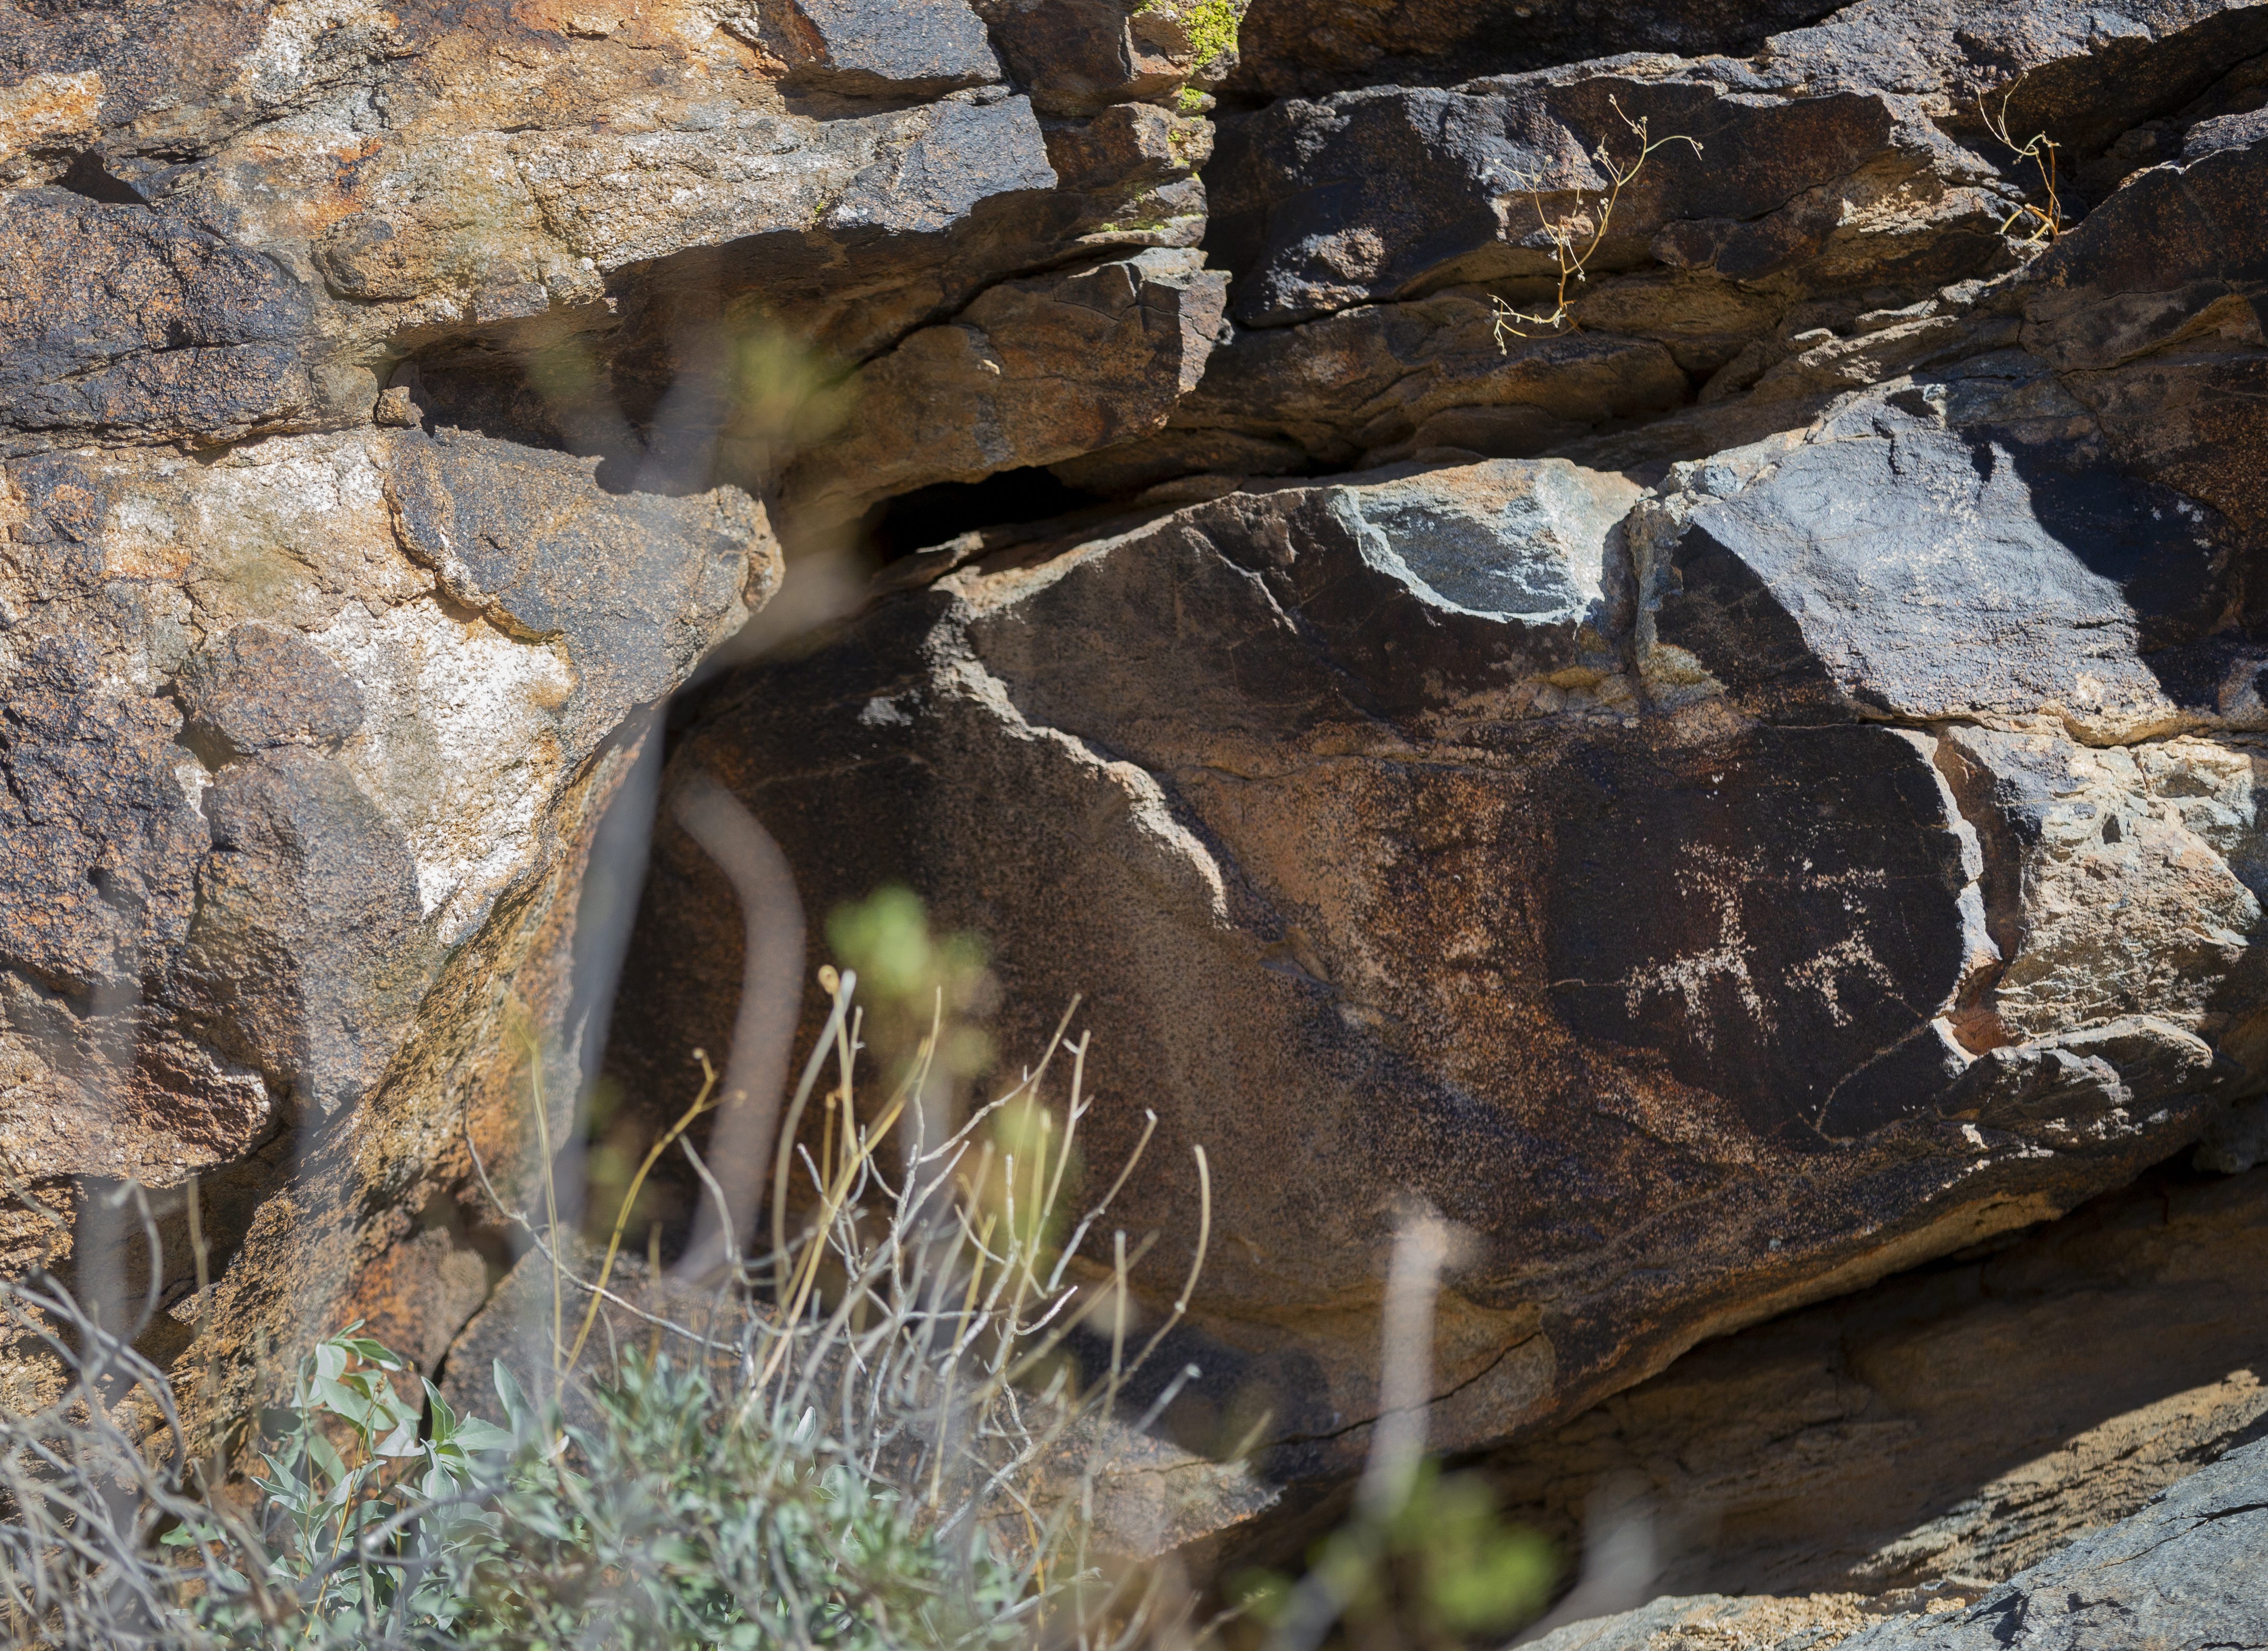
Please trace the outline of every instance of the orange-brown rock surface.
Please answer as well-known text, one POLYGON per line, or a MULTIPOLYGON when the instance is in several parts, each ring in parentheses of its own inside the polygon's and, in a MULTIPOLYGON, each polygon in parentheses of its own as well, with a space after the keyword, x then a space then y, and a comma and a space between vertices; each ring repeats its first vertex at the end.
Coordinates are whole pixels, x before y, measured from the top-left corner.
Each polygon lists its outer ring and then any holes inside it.
MULTIPOLYGON (((973 300, 1037 305, 1003 342, 1054 375, 1004 451, 1055 458, 1153 428, 1200 372, 1218 326, 1222 276, 1199 273, 1204 122, 1126 98, 1173 98, 1196 65, 1186 39, 1157 43, 1153 79, 1042 120, 967 4, 218 4, 0 7, 0 1143, 26 1209, 11 1262, 73 1260, 81 1292, 123 1312, 136 1218, 109 1198, 122 1177, 152 1190, 161 1233, 157 1342, 173 1352, 206 1310, 240 1385, 261 1354, 357 1316, 423 1364, 435 1360, 511 1255, 468 1148, 524 1171, 539 1066, 570 1134, 592 990, 574 955, 584 863, 600 812, 638 755, 654 710, 778 587, 783 564, 763 498, 783 462, 777 426, 746 404, 772 361, 799 383, 905 355, 973 300), (1086 364, 1082 292, 1119 283, 1130 306, 1119 356, 1086 364), (193 1176, 219 1283, 196 1303, 185 1205, 193 1176), (1116 408, 1145 351, 1158 362, 1144 414, 1116 408)), ((900 441, 883 487, 983 472, 983 459, 900 441)))
MULTIPOLYGON (((1150 1312, 1174 1300, 1201 1226, 1191 1147, 1211 1154, 1211 1251, 1174 1349, 1205 1369, 1167 1424, 1193 1450, 1256 1434, 1278 1480, 1349 1469, 1377 1415, 1377 1311, 1388 1235, 1419 1204, 1461 1228, 1434 1352, 1433 1440, 1460 1448, 1548 1440, 1703 1341, 2069 1211, 2172 1156, 2238 1171, 2268 1153, 2261 764, 2266 759, 2268 7, 2204 0, 1987 4, 1219 0, 200 0, 195 4, 0 4, 0 1117, 11 1266, 65 1263, 109 1311, 142 1279, 128 1178, 155 1198, 159 1352, 209 1323, 232 1404, 280 1348, 357 1316, 430 1369, 515 1257, 473 1152, 528 1201, 536 1117, 567 1144, 608 1001, 650 780, 723 780, 778 840, 812 920, 895 881, 990 945, 1000 1050, 1035 1049, 1075 992, 1095 1038, 1092 1164, 1160 1130, 1125 1202, 1150 1312), (824 632, 752 661, 755 610, 813 614, 864 548, 909 554, 824 632), (189 1177, 218 1281, 193 1301, 189 1177)), ((664 809, 610 1061, 637 1117, 681 1108, 691 1050, 730 1047, 745 925, 729 886, 664 809)), ((2021 1519, 1997 1506, 1956 1541, 2014 1554, 2021 1519)))

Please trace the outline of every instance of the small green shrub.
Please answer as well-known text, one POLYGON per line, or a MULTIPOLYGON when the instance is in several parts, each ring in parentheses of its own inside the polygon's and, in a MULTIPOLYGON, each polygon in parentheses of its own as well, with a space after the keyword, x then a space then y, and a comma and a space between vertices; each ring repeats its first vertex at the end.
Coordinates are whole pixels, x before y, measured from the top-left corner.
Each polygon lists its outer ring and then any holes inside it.
POLYGON ((354 1328, 319 1344, 302 1363, 289 1402, 260 1417, 262 1466, 247 1477, 262 1500, 256 1532, 224 1522, 214 1507, 186 1518, 162 1538, 166 1547, 195 1550, 205 1573, 191 1609, 195 1621, 220 1646, 261 1647, 271 1643, 271 1631, 294 1615, 305 1623, 300 1638, 308 1644, 360 1644, 380 1620, 446 1630, 462 1616, 466 1603, 456 1585, 460 1566, 495 1533, 495 1522, 469 1506, 515 1444, 514 1435, 487 1423, 457 1417, 430 1382, 423 1384, 431 1422, 422 1439, 420 1411, 394 1393, 390 1376, 407 1368, 405 1362, 354 1328))
MULTIPOLYGON (((168 1378, 133 1348, 141 1324, 107 1330, 50 1279, 0 1284, 0 1308, 74 1377, 56 1404, 0 1416, 0 1614, 14 1643, 83 1651, 748 1651, 776 1647, 849 1651, 1137 1651, 1214 1644, 1312 1651, 1333 1631, 1364 1647, 1452 1647, 1514 1627, 1541 1606, 1553 1573, 1548 1548, 1499 1522, 1483 1483, 1419 1463, 1435 1262, 1390 1291, 1386 1442, 1377 1443, 1356 1516, 1314 1550, 1307 1577, 1246 1579, 1244 1627, 1233 1610, 1202 1628, 1172 1567, 1107 1563, 1094 1551, 1091 1512, 1099 1464, 1125 1445, 1124 1384, 1180 1322, 1203 1266, 1211 1213, 1207 1161, 1197 1149, 1199 1242, 1176 1299, 1133 1337, 1130 1277, 1148 1243, 1110 1234, 1110 1265, 1071 1271, 1150 1139, 1094 1203, 1079 1198, 1086 1040, 1056 1037, 1036 1069, 939 1141, 924 1137, 920 1095, 946 1042, 946 988, 972 968, 894 897, 846 918, 839 940, 932 1001, 931 1022, 879 1107, 852 1104, 863 1045, 854 972, 821 971, 834 1006, 790 1101, 765 1255, 734 1255, 705 1329, 645 1314, 654 1337, 588 1378, 577 1371, 622 1234, 620 1218, 596 1281, 578 1277, 555 1222, 512 1211, 551 1274, 533 1398, 503 1361, 490 1372, 503 1425, 456 1413, 430 1382, 416 1404, 400 1388, 407 1363, 354 1326, 318 1344, 253 1427, 246 1473, 192 1461, 168 1378), (1083 1384, 1064 1343, 1083 1327, 1110 1352, 1101 1380, 1083 1384), (835 1082, 799 1131, 823 1070, 835 1082)), ((645 1154, 646 1168, 710 1102, 703 1095, 645 1154)), ((1161 1413, 1195 1370, 1186 1367, 1156 1394, 1140 1427, 1161 1413)))
POLYGON ((1195 72, 1200 75, 1238 48, 1240 26, 1249 0, 1197 0, 1197 4, 1184 7, 1181 13, 1182 22, 1191 41, 1195 72))
MULTIPOLYGON (((534 1402, 501 1362, 492 1375, 507 1427, 454 1413, 429 1383, 420 1409, 395 1388, 405 1361, 351 1328, 319 1344, 254 1430, 254 1464, 242 1480, 190 1461, 169 1381, 121 1335, 95 1323, 51 1280, 0 1286, 0 1303, 77 1379, 62 1402, 31 1414, 0 1413, 0 1608, 16 1642, 85 1651, 181 1647, 230 1651, 808 1647, 924 1651, 1062 1643, 1108 1651, 1153 1642, 1187 1600, 1138 1573, 1112 1574, 1089 1552, 1092 1476, 1119 1438, 1113 1418, 1123 1384, 1179 1319, 1203 1262, 1203 1243, 1176 1305, 1131 1349, 1128 1244, 1115 1235, 1116 1266, 1078 1277, 1069 1264, 1109 1204, 1073 1205, 1086 1042, 1057 1039, 1035 1070, 940 1140, 925 1138, 921 1094, 946 1036, 940 1011, 879 1107, 852 1104, 861 1045, 854 973, 827 969, 834 1008, 791 1100, 775 1190, 771 1252, 733 1256, 706 1331, 654 1319, 658 1348, 627 1352, 595 1381, 576 1374, 599 1284, 576 1276, 554 1219, 512 1212, 552 1271, 549 1391, 534 1402), (1082 1386, 1064 1339, 1088 1324, 1114 1348, 1104 1379, 1082 1386), (162 1419, 155 1436, 136 1437, 121 1419, 135 1410, 162 1419), (799 1133, 822 1070, 836 1080, 799 1133)), ((886 911, 871 939, 906 958, 915 930, 886 911)))

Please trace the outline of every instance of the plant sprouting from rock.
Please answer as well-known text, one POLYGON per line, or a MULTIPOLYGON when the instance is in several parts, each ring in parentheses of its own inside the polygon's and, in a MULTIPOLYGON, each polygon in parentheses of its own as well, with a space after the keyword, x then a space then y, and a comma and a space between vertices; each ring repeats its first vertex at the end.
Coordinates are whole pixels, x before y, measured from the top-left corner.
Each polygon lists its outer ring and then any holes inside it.
POLYGON ((1166 22, 1179 31, 1183 41, 1175 43, 1189 58, 1190 84, 1182 87, 1177 104, 1183 114, 1196 114, 1209 106, 1202 85, 1217 83, 1233 66, 1238 48, 1240 25, 1251 0, 1145 0, 1136 11, 1137 18, 1166 22))
MULTIPOLYGON (((945 1037, 940 957, 918 910, 896 896, 867 910, 860 934, 877 966, 930 991, 932 1026, 876 1106, 853 1098, 864 1050, 853 971, 821 970, 831 1013, 793 1090, 777 1153, 769 1250, 732 1234, 706 1314, 681 1323, 609 1292, 608 1355, 577 1375, 603 1283, 585 1280, 551 1203, 534 1215, 506 1205, 467 1134, 480 1184, 546 1264, 529 1270, 544 1322, 523 1325, 524 1379, 503 1359, 491 1370, 507 1428, 456 1413, 430 1382, 410 1394, 406 1360, 351 1326, 315 1346, 281 1398, 254 1418, 253 1472, 193 1460, 168 1377, 132 1345, 158 1311, 158 1280, 132 1323, 108 1329, 51 1279, 0 1282, 0 1322, 40 1340, 70 1382, 53 1404, 0 1411, 0 1617, 11 1642, 77 1651, 1141 1651, 1189 1643, 1196 1601, 1170 1570, 1122 1562, 1093 1541, 1094 1481, 1197 1373, 1183 1366, 1138 1418, 1121 1412, 1132 1379, 1184 1316, 1210 1242, 1210 1178, 1199 1147, 1196 1249, 1171 1305, 1138 1318, 1131 1279, 1150 1245, 1110 1231, 1107 1259, 1081 1253, 1149 1145, 1154 1116, 1100 1197, 1080 1186, 1079 1127, 1095 1102, 1085 1082, 1088 1041, 1058 1029, 1035 1069, 950 1131, 912 1103, 945 1037), (1072 1338, 1108 1346, 1108 1367, 1090 1380, 1072 1338), (615 1325, 637 1320, 652 1331, 647 1346, 614 1345, 615 1325)), ((717 1087, 715 1072, 659 1146, 677 1146, 717 1087)))
POLYGON ((1672 144, 1685 144, 1699 157, 1704 147, 1697 138, 1679 133, 1654 140, 1649 134, 1649 117, 1631 117, 1610 95, 1609 105, 1638 140, 1638 152, 1625 165, 1616 160, 1603 139, 1591 153, 1609 181, 1608 188, 1597 195, 1595 217, 1588 214, 1585 192, 1578 188, 1573 210, 1555 218, 1546 211, 1541 174, 1521 174, 1519 179, 1531 196, 1557 266, 1557 284, 1554 306, 1548 313, 1517 310, 1500 298, 1492 300, 1494 335, 1500 350, 1508 350, 1508 339, 1574 328, 1572 287, 1587 280, 1587 265, 1604 242, 1620 194, 1638 178, 1653 152, 1672 144))
POLYGON ((2038 170, 2046 204, 2021 203, 2003 220, 1999 232, 2006 234, 2018 223, 2029 220, 2035 226, 2027 239, 2028 245, 2057 239, 2064 230, 2057 185, 2056 151, 2059 146, 2043 130, 2021 144, 2011 135, 2007 107, 2021 78, 2006 92, 1996 120, 1984 96, 1979 98, 1979 112, 1989 132, 2021 160, 2031 160, 2038 170))

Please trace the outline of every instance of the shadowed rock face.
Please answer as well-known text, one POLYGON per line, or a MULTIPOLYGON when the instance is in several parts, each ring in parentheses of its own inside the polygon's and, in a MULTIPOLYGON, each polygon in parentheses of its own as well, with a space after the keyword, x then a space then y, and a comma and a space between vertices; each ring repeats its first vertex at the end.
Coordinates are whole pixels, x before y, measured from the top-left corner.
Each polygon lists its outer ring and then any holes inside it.
MULTIPOLYGON (((1862 4, 1740 60, 1595 65, 1282 100, 1229 122, 1207 175, 1233 328, 1158 431, 1053 464, 1058 477, 1152 507, 1110 527, 959 541, 810 657, 753 670, 710 704, 674 762, 725 778, 779 837, 818 907, 900 879, 994 945, 1016 1047, 1079 991, 1111 1092, 1087 1139, 1106 1161, 1158 1110, 1161 1143, 1211 1155, 1215 1240, 1189 1343, 1209 1375, 1177 1421, 1188 1442, 1271 1407, 1276 1474, 1344 1468, 1367 1436, 1380 1256, 1403 1201, 1430 1202, 1472 1235, 1444 1302, 1433 1437, 1463 1446, 1563 1419, 1703 1337, 2070 1205, 2184 1145, 2261 1083, 2257 512, 2235 462, 2259 427, 2234 389, 2258 348, 2251 232, 2227 203, 2251 172, 2257 14, 2155 11, 2102 42, 2059 15, 1985 19, 1862 4), (1597 196, 1618 109, 1705 145, 1662 149, 1620 198, 1566 328, 1498 335, 1490 299, 1549 306, 1550 219, 1597 196), (2065 145, 2066 234, 2030 246, 2010 218, 2037 190, 1974 112, 2024 70, 2016 122, 2065 145), (1401 466, 1347 478, 1249 479, 1364 463, 1401 466)), ((738 944, 705 864, 666 831, 635 964, 640 1032, 615 1058, 634 1088, 669 1089, 668 1050, 724 1035, 738 944)), ((1336 24, 1316 5, 1256 19, 1233 85, 1312 92, 1336 24)), ((1167 1279, 1194 1242, 1190 1176, 1135 1190, 1129 1222, 1167 1235, 1167 1279)))
MULTIPOLYGON (((1199 255, 1209 124, 1171 107, 1197 63, 1174 12, 1116 26, 1145 51, 1138 70, 1041 113, 963 0, 273 5, 217 0, 209 5, 0 6, 0 1145, 10 1169, 70 1215, 92 1187, 133 1176, 159 1198, 166 1308, 190 1287, 180 1181, 201 1175, 224 1274, 213 1308, 234 1405, 262 1336, 276 1347, 357 1316, 428 1365, 479 1302, 501 1249, 470 1158, 525 1168, 533 1050, 575 1068, 593 961, 572 955, 584 855, 655 710, 777 586, 782 564, 764 503, 794 452, 762 411, 774 384, 850 379, 874 416, 968 387, 914 369, 945 338, 992 339, 1013 366, 984 440, 886 424, 887 453, 852 452, 854 500, 1067 456, 1153 431, 1199 375, 1220 324, 1225 281, 1199 255)), ((92 1295, 116 1289, 103 1219, 61 1241, 35 1215, 8 1232, 10 1265, 73 1253, 92 1295)), ((161 1356, 180 1352, 194 1308, 152 1330, 161 1356)))
POLYGON ((850 428, 799 456, 783 481, 784 497, 806 512, 845 512, 924 483, 975 481, 993 473, 1073 457, 1162 426, 1177 401, 1197 385, 1223 322, 1226 276, 1203 269, 1203 255, 1192 250, 1156 248, 1056 276, 1005 283, 990 289, 949 324, 917 332, 859 372, 857 421, 850 428))
POLYGON ((1398 0, 1383 6, 1333 0, 1255 0, 1241 35, 1241 62, 1233 89, 1273 96, 1315 96, 1351 85, 1392 83, 1439 86, 1477 76, 1534 69, 1626 53, 1748 56, 1772 35, 1811 23, 1837 9, 1822 0, 1773 0, 1766 5, 1685 4, 1602 4, 1584 0, 1398 0))
MULTIPOLYGON (((360 1316, 430 1367, 508 1260, 472 1161, 525 1173, 534 1049, 573 1064, 593 963, 574 943, 593 825, 664 701, 779 585, 780 553, 939 483, 1009 500, 1065 483, 1103 501, 1077 522, 984 527, 892 570, 888 592, 807 646, 742 668, 674 719, 674 779, 721 778, 780 839, 814 915, 896 880, 993 946, 1005 1050, 1028 1050, 1082 992, 1103 1085, 1087 1161, 1112 1164, 1160 1119, 1123 1217, 1161 1235, 1142 1288, 1161 1306, 1195 1248, 1194 1145, 1211 1153, 1214 1244, 1179 1347, 1205 1370, 1170 1426, 1210 1448, 1270 1410, 1270 1472, 1338 1473, 1367 1443, 1381 1258, 1401 1212, 1430 1204, 1467 1235, 1441 1308, 1433 1438, 1462 1448, 1529 1436, 1650 1375, 1694 1342, 2068 1208, 2199 1139, 2226 1168, 2257 1158, 2268 1057, 2258 792, 2268 735, 2263 198, 2268 8, 2206 1, 1974 4, 1256 0, 1232 54, 1216 7, 1108 0, 494 0, 396 5, 212 3, 0 10, 0 1139, 10 1170, 82 1221, 66 1239, 100 1294, 104 1186, 129 1174, 160 1190, 169 1356, 196 1321, 177 1186, 203 1176, 225 1271, 212 1303, 236 1404, 257 1347, 360 1316), (1563 323, 1530 321, 1560 296, 1559 234, 1597 238, 1563 323), (1603 209, 1639 134, 1668 142, 1603 209), (2019 144, 2057 144, 2056 192, 2019 144)), ((612 1061, 642 1106, 677 1111, 689 1050, 725 1048, 739 983, 740 918, 712 866, 663 829, 612 1061)), ((10 1264, 64 1258, 63 1228, 0 1219, 10 1264)))
POLYGON ((2086 1533, 2071 1545, 1971 1597, 1942 1595, 1926 1609, 1886 1612, 1848 1593, 1786 1598, 1712 1595, 1660 1598, 1638 1610, 1571 1622, 1530 1642, 1547 1651, 1650 1651, 1723 1643, 1730 1637, 1764 1651, 1803 1651, 1825 1643, 1860 1651, 1988 1651, 2021 1640, 2060 1651, 2105 1645, 2245 1645, 2257 1640, 2263 1618, 2254 1579, 2268 1562, 2268 1513, 2260 1498, 2268 1476, 2268 1442, 2254 1441, 2178 1480, 2126 1518, 2086 1533))
POLYGON ((1605 1492, 1646 1506, 1655 1521, 1662 1567, 1653 1586, 1668 1594, 1874 1594, 1926 1587, 1981 1595, 2079 1536, 2135 1513, 2167 1485, 2268 1432, 2268 1393, 2257 1374, 2257 1322, 2268 1235, 2268 1177, 2160 1171, 2024 1238, 1916 1271, 1706 1345, 1658 1377, 1485 1464, 1519 1521, 1580 1544, 1586 1502, 1605 1492))
MULTIPOLYGON (((1983 590, 2091 592, 2080 629, 2082 658, 2056 655, 2051 623, 2039 670, 2150 683, 2147 625, 2084 621, 2130 610, 2082 553, 2104 511, 2153 521, 2147 494, 2073 517, 1992 490, 1962 456, 1962 492, 1909 460, 1892 485, 1820 486, 1808 462, 1857 461, 1893 426, 1931 451, 1966 455, 1961 431, 1885 404, 1651 495, 1563 461, 1513 461, 1241 494, 1053 552, 1029 548, 881 602, 810 658, 756 671, 722 695, 673 760, 725 780, 779 837, 820 909, 908 880, 942 923, 985 933, 1004 980, 1012 1046, 1078 991, 1108 1096, 1085 1137, 1100 1161, 1126 1150, 1155 1108, 1164 1140, 1204 1144, 1213 1163, 1213 1250, 1198 1295, 1214 1404, 1263 1391, 1275 1411, 1276 1471, 1344 1465, 1365 1433, 1377 1259, 1405 1200, 1422 1199, 1472 1235, 1446 1303, 1435 1437, 1468 1445, 1567 1415, 1702 1336, 2123 1183, 2140 1166, 2195 1138, 2242 1045, 2259 906, 2235 869, 2257 851, 2250 748, 2228 733, 2163 741, 2138 757, 2052 733, 2007 737, 2087 780, 1983 778, 2025 760, 1935 702, 1905 726, 1865 719, 1895 705, 1917 659, 1965 714, 1981 694, 2047 709, 2046 676, 2014 677, 1994 652, 1912 640, 1913 624, 1983 623, 1983 590), (1679 615, 1713 601, 1719 654, 1669 639, 1679 615), (2050 796, 2132 820, 2079 840, 2050 796), (1922 579, 1932 531, 1975 578, 1922 579), (2122 917, 2113 966, 2098 890, 2116 888, 2122 917), (1863 593, 1881 569, 1910 576, 1868 603, 1819 593, 1863 593), (1759 527, 1744 558, 1727 549, 1742 506, 1759 527)), ((628 1080, 672 1090, 668 1050, 714 1038, 730 1023, 738 977, 715 876, 687 843, 665 834, 650 909, 670 915, 646 943, 628 1080)), ((1127 1220, 1193 1242, 1192 1189, 1185 1170, 1129 1189, 1127 1220)), ((2183 555, 2196 516, 2165 509, 2183 555)))
POLYGON ((1552 799, 1558 815, 1555 861, 1548 876, 1550 994, 1562 1018, 1578 1036, 1658 1052, 1675 1078, 1730 1101, 1749 1132, 1800 1147, 1852 1139, 1931 1110, 1933 1069, 1948 1062, 1928 1012, 1955 996, 1977 940, 1962 904, 1975 877, 1973 846, 1948 807, 1926 743, 1892 729, 1760 730, 1746 740, 1714 743, 1680 763, 1602 741, 1569 763, 1552 799))

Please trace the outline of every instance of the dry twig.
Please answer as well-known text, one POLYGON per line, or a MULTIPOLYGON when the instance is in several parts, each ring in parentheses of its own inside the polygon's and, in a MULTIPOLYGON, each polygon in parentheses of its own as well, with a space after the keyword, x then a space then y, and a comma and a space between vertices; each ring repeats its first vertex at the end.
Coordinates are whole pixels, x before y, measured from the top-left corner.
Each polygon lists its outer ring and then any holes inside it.
POLYGON ((1609 186, 1600 196, 1596 219, 1585 218, 1585 192, 1577 189, 1574 210, 1554 220, 1545 213, 1541 176, 1530 173, 1522 178, 1534 202, 1545 235, 1553 247, 1558 275, 1555 305, 1548 313, 1517 310, 1499 298, 1492 299, 1494 334, 1500 350, 1508 350, 1508 339, 1537 335, 1531 328, 1554 332, 1575 328, 1571 287, 1587 280, 1587 265, 1605 240, 1621 191, 1635 181, 1653 151, 1674 144, 1685 143, 1697 157, 1704 151, 1699 140, 1679 133, 1655 141, 1649 136, 1648 117, 1631 118, 1610 95, 1610 106, 1639 140, 1640 151, 1626 167, 1616 162, 1603 139, 1591 155, 1609 178, 1609 186))

